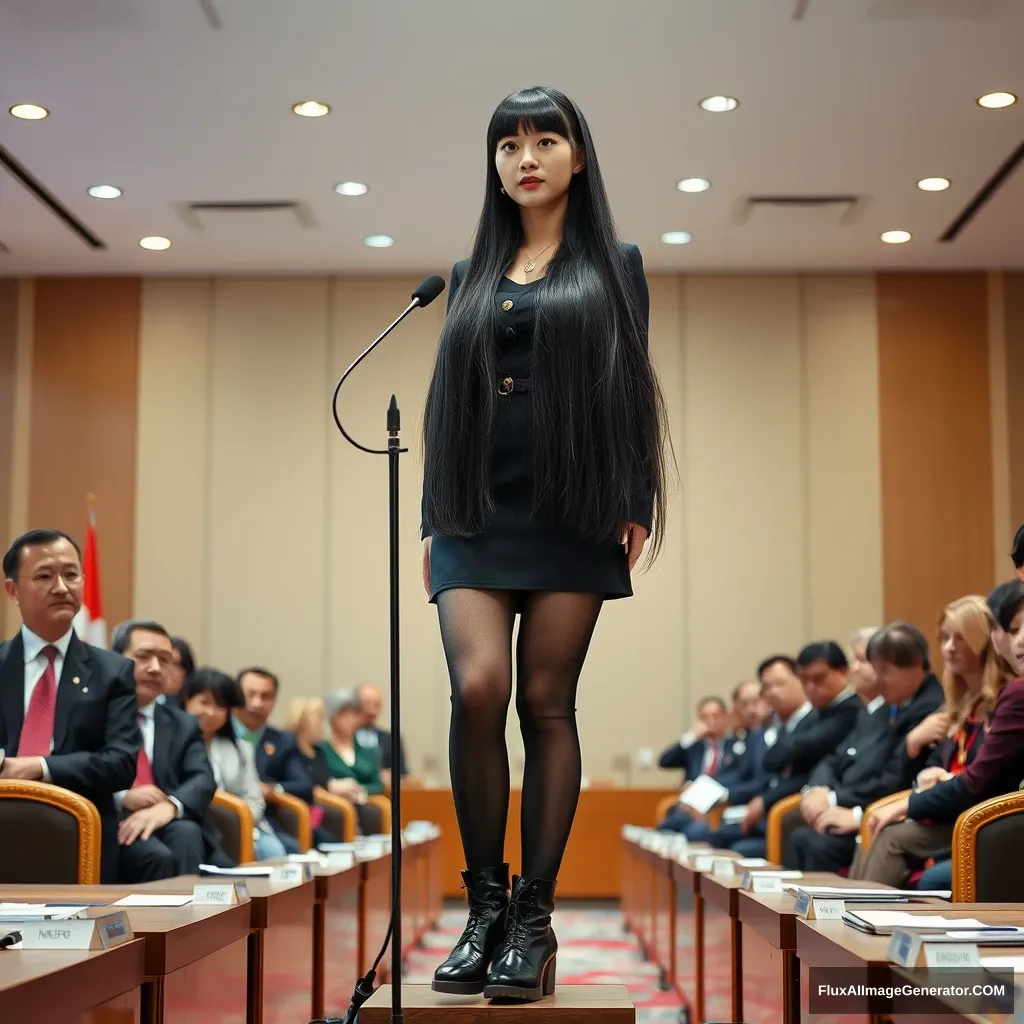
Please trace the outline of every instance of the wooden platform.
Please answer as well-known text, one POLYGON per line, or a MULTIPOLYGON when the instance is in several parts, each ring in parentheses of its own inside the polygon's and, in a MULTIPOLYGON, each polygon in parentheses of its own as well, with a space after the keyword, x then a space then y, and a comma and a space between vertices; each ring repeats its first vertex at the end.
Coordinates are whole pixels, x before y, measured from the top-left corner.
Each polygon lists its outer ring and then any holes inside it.
MULTIPOLYGON (((433 992, 428 985, 404 985, 402 989, 403 1016, 407 1024, 439 1024, 450 1021, 460 1024, 489 1024, 493 1022, 515 1022, 524 1014, 532 1024, 635 1024, 635 1010, 625 985, 557 986, 553 996, 531 1003, 492 1003, 479 996, 455 996, 433 992)), ((391 986, 384 985, 377 989, 360 1011, 360 1024, 388 1024, 391 1010, 391 986)))

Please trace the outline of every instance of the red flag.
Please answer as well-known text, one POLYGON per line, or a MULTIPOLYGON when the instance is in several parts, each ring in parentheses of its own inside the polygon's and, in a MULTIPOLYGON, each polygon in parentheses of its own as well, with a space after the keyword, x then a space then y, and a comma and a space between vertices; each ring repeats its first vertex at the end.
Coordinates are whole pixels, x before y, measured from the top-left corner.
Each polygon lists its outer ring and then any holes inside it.
POLYGON ((103 648, 107 648, 107 630, 103 613, 100 581, 95 518, 94 511, 89 510, 83 557, 83 567, 84 585, 82 606, 74 621, 74 625, 80 638, 91 645, 103 648))

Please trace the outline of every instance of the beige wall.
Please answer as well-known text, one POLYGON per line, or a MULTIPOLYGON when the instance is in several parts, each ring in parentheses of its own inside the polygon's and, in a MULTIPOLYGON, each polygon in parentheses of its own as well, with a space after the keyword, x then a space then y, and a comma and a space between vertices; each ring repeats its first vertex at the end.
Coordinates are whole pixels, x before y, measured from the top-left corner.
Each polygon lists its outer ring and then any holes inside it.
MULTIPOLYGON (((1007 421, 1007 456, 1009 467, 1010 528, 1013 532, 1024 520, 1024 402, 1021 397, 1024 392, 1024 273, 1007 273, 1004 278, 1005 352, 1006 374, 1004 380, 1006 391, 1007 421)), ((997 549, 1004 556, 1001 560, 1001 577, 1006 575, 1010 566, 1004 557, 1014 533, 1010 532, 1007 538, 997 537, 997 549)))
MULTIPOLYGON (((652 349, 666 394, 680 471, 662 558, 635 582, 636 598, 605 607, 582 680, 578 704, 587 776, 625 780, 624 764, 642 745, 659 748, 682 730, 698 694, 727 692, 765 653, 877 623, 882 611, 877 359, 873 277, 651 277, 652 349)), ((388 687, 387 459, 357 453, 337 434, 329 412, 329 395, 338 374, 406 301, 417 279, 339 279, 148 280, 143 285, 140 337, 134 589, 136 613, 157 617, 195 642, 201 660, 233 671, 248 663, 263 662, 282 674, 284 698, 368 682, 388 687)), ((364 443, 383 446, 386 403, 394 391, 403 413, 404 456, 401 501, 404 732, 414 771, 447 778, 448 683, 433 609, 423 598, 419 569, 420 416, 444 305, 439 302, 409 319, 359 371, 343 394, 345 425, 364 443)), ((521 745, 513 714, 509 734, 514 776, 521 768, 521 745)))

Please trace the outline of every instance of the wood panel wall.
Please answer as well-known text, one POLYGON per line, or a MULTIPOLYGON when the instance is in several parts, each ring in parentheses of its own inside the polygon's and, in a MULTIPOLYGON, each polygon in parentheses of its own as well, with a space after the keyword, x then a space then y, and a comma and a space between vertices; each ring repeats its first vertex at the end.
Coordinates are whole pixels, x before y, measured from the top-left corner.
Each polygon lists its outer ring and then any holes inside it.
MULTIPOLYGON (((97 501, 100 567, 106 618, 110 625, 129 616, 132 609, 133 551, 136 467, 138 347, 141 281, 136 278, 42 278, 36 281, 32 391, 28 519, 34 527, 55 527, 81 539, 87 519, 86 494, 93 493, 97 501)), ((166 468, 166 486, 174 487, 173 465, 166 468)))
POLYGON ((0 279, 0 549, 6 550, 11 536, 9 485, 13 472, 14 444, 14 411, 16 382, 17 326, 19 281, 14 278, 0 279))
POLYGON ((885 619, 904 618, 916 623, 936 645, 938 618, 945 604, 967 593, 987 593, 993 584, 993 510, 986 276, 980 274, 883 274, 878 276, 877 293, 884 597, 885 619))
MULTIPOLYGON (((1006 368, 1004 385, 1007 389, 1007 402, 1010 514, 1012 531, 1024 521, 1024 273, 1009 273, 1004 276, 1005 355, 1006 368)), ((996 537, 998 551, 1009 551, 1012 534, 1009 538, 996 537)), ((1004 562, 1008 572, 1011 563, 1004 562)))

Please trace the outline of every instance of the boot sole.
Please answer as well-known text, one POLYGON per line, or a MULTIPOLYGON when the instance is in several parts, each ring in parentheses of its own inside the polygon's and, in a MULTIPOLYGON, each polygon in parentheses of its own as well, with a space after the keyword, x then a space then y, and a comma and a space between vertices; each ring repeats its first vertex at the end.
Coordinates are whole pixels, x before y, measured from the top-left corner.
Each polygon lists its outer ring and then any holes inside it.
POLYGON ((431 984, 431 990, 445 994, 466 995, 477 995, 482 993, 485 987, 484 982, 461 982, 441 981, 433 980, 431 984))
POLYGON ((541 974, 541 986, 530 988, 508 985, 486 985, 483 990, 484 998, 498 1000, 512 1000, 526 1002, 538 1001, 546 996, 552 995, 555 989, 556 963, 555 954, 545 964, 541 974))

